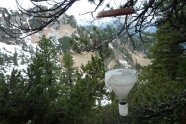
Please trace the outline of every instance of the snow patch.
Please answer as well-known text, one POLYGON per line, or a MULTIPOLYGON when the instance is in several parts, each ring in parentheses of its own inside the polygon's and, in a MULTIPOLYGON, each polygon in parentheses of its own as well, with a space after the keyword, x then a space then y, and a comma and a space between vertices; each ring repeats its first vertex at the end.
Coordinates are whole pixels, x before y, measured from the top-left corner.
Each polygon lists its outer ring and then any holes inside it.
POLYGON ((11 75, 12 70, 15 69, 20 71, 23 77, 27 76, 26 75, 24 70, 26 70, 31 61, 31 59, 36 51, 37 44, 35 44, 31 43, 31 38, 29 37, 27 37, 24 42, 23 40, 21 45, 11 45, 0 42, 0 60, 1 58, 0 71, 2 73, 4 73, 4 75, 11 75))
POLYGON ((128 63, 127 61, 123 60, 119 60, 119 63, 125 66, 125 68, 130 68, 131 67, 128 63))
POLYGON ((109 47, 112 49, 114 49, 113 45, 110 43, 109 42, 109 47))

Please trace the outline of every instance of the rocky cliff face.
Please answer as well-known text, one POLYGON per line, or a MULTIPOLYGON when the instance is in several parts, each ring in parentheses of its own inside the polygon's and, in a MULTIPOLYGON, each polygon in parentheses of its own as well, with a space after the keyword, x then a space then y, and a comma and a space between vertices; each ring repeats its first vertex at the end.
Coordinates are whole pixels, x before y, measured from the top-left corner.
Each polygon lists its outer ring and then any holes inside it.
POLYGON ((13 22, 12 20, 16 19, 16 17, 14 13, 12 11, 12 15, 6 8, 0 8, 0 28, 1 26, 0 31, 0 42, 2 42, 8 44, 19 44, 19 41, 21 40, 15 40, 14 38, 10 37, 7 33, 12 31, 20 32, 21 31, 16 29, 7 21, 13 22), (6 19, 4 18, 5 16, 6 18, 6 19), (8 32, 6 33, 4 32, 8 32))
MULTIPOLYGON (((52 25, 49 26, 40 32, 39 32, 28 37, 23 39, 16 39, 11 37, 4 32, 2 28, 6 26, 6 30, 16 30, 17 32, 21 32, 21 31, 17 29, 9 23, 4 18, 4 16, 8 17, 8 21, 12 22, 16 19, 18 24, 20 19, 16 16, 20 16, 20 14, 4 8, 0 8, 0 23, 1 27, 0 32, 0 71, 8 75, 10 74, 13 68, 21 70, 24 70, 27 66, 31 59, 34 55, 35 50, 36 52, 37 43, 42 35, 44 35, 49 38, 52 38, 56 45, 59 45, 62 41, 63 43, 63 37, 68 36, 70 36, 77 33, 76 28, 77 28, 77 24, 75 18, 72 16, 64 15, 57 21, 52 25)), ((119 64, 123 67, 128 68, 132 67, 133 62, 131 61, 140 63, 141 65, 145 65, 149 64, 149 60, 145 59, 144 60, 144 55, 142 53, 134 52, 130 52, 130 51, 126 46, 118 45, 120 44, 117 45, 121 47, 110 47, 112 48, 115 55, 116 56, 105 65, 109 68, 107 69, 112 69, 115 65, 119 64), (131 56, 132 60, 129 59, 129 55, 131 56), (125 48, 125 51, 121 50, 125 48)), ((78 54, 74 53, 73 56, 75 63, 76 68, 81 66, 81 64, 85 64, 89 61, 91 60, 91 56, 95 54, 93 53, 88 53, 78 54)), ((25 26, 38 26, 36 25, 40 22, 37 22, 31 17, 24 15, 22 15, 22 22, 23 20, 25 26)), ((23 35, 27 35, 23 33, 19 36, 23 35)))
MULTIPOLYGON (((23 70, 27 68, 27 65, 31 62, 31 58, 34 57, 34 54, 36 50, 37 44, 37 43, 44 34, 47 38, 51 38, 56 45, 60 45, 59 40, 66 36, 71 36, 71 35, 76 33, 76 28, 77 24, 75 19, 74 16, 62 15, 54 24, 47 27, 43 30, 37 33, 27 37, 23 39, 16 39, 12 37, 11 37, 2 30, 0 28, 0 74, 1 72, 6 75, 10 75, 13 69, 17 69, 23 72, 23 70)), ((17 20, 19 24, 19 18, 20 14, 12 11, 5 8, 0 8, 0 26, 3 27, 7 27, 4 29, 9 30, 17 30, 17 32, 21 32, 22 31, 16 29, 11 25, 7 21, 4 17, 5 15, 9 20, 12 24, 16 20, 17 20)), ((86 53, 86 55, 82 54, 75 54, 74 52, 73 56, 75 63, 76 68, 81 66, 81 64, 85 64, 89 61, 91 60, 91 55, 93 55, 93 53, 86 53)), ((31 17, 24 15, 20 15, 24 18, 22 18, 22 23, 23 21, 24 25, 29 27, 36 26, 40 23, 36 21, 31 17)), ((58 55, 61 57, 64 55, 58 55)), ((23 33, 22 35, 27 35, 23 33)))
MULTIPOLYGON (((66 36, 71 36, 75 31, 76 21, 74 17, 72 16, 64 15, 54 24, 50 26, 49 26, 42 31, 32 35, 23 39, 19 39, 19 38, 16 39, 12 37, 5 33, 6 31, 10 32, 13 30, 17 32, 21 32, 21 30, 15 29, 15 27, 11 25, 8 21, 12 23, 19 23, 19 18, 20 14, 4 8, 0 8, 0 28, 1 26, 0 33, 0 72, 4 73, 6 75, 10 75, 12 69, 24 70, 30 62, 32 57, 33 57, 36 50, 37 44, 37 43, 42 35, 44 35, 49 38, 52 38, 56 45, 59 44, 58 40, 63 37, 66 36), (5 17, 7 18, 5 20, 4 16, 5 17), (17 20, 17 22, 14 21, 17 20)), ((38 22, 34 22, 36 21, 31 17, 25 15, 21 15, 22 17, 22 22, 23 22, 25 26, 33 26, 37 25, 38 22)), ((27 35, 23 33, 19 36, 23 35, 27 35)))

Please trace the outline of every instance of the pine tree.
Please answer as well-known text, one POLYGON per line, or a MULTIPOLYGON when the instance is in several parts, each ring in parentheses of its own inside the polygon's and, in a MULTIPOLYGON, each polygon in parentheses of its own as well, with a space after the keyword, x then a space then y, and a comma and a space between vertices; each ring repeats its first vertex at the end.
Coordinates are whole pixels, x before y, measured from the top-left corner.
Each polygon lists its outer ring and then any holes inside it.
POLYGON ((9 124, 13 123, 17 124, 21 123, 26 122, 28 118, 27 119, 26 114, 28 110, 28 104, 29 104, 26 98, 26 88, 25 81, 21 75, 21 73, 15 70, 13 70, 10 77, 4 78, 6 77, 2 75, 4 74, 1 74, 0 79, 0 107, 0 123, 5 123, 9 124))
POLYGON ((171 27, 170 23, 167 22, 167 23, 161 26, 160 25, 156 34, 157 41, 156 43, 151 50, 151 58, 153 59, 153 63, 157 65, 159 64, 163 65, 162 66, 170 76, 174 79, 177 77, 178 73, 178 68, 179 62, 180 62, 182 58, 181 57, 183 53, 184 49, 181 48, 180 44, 184 42, 184 37, 182 33, 182 31, 179 31, 173 27, 171 27))
POLYGON ((14 65, 18 65, 17 59, 18 55, 17 51, 15 49, 15 53, 13 55, 13 61, 14 65))
POLYGON ((104 64, 101 58, 97 56, 96 57, 92 57, 91 61, 89 61, 87 65, 83 66, 83 64, 81 68, 82 71, 76 73, 77 79, 75 84, 71 89, 71 91, 67 100, 68 110, 66 110, 70 113, 68 113, 69 117, 73 118, 73 123, 91 123, 87 121, 93 117, 90 116, 94 115, 93 109, 95 109, 99 107, 101 107, 101 102, 100 102, 103 98, 104 95, 106 95, 104 87, 104 82, 103 80, 105 71, 104 68, 104 64), (96 105, 96 101, 99 101, 98 105, 97 103, 96 105))
MULTIPOLYGON (((54 114, 56 111, 56 107, 58 108, 60 106, 55 106, 58 104, 60 94, 59 83, 59 78, 60 69, 58 65, 58 61, 57 54, 55 47, 50 39, 47 39, 44 35, 39 43, 39 47, 34 59, 33 60, 28 69, 28 97, 30 101, 30 111, 27 113, 32 121, 35 123, 43 123, 47 124, 48 123, 52 123, 53 119, 54 114)), ((56 114, 56 118, 58 118, 57 116, 56 114)))
POLYGON ((76 69, 73 67, 74 63, 72 56, 70 53, 66 53, 65 55, 64 53, 63 60, 64 67, 63 68, 62 79, 65 84, 66 82, 66 85, 70 86, 74 85, 75 73, 76 69))
POLYGON ((4 59, 3 55, 4 54, 0 53, 0 65, 3 65, 5 60, 4 59))
POLYGON ((166 24, 160 25, 158 26, 158 30, 155 35, 156 41, 150 52, 150 56, 152 60, 152 64, 148 66, 143 68, 139 76, 139 81, 133 89, 129 96, 130 100, 130 105, 136 106, 142 108, 145 112, 141 111, 134 114, 143 113, 142 116, 149 116, 149 118, 142 123, 148 122, 150 123, 154 122, 159 123, 178 123, 186 117, 183 116, 186 111, 185 106, 184 108, 185 102, 185 90, 186 86, 185 79, 185 60, 184 49, 181 44, 185 42, 185 38, 183 34, 185 31, 185 29, 179 30, 171 25, 170 22, 166 22, 166 24), (164 108, 165 105, 168 108, 164 108), (149 110, 152 113, 148 113, 149 110))

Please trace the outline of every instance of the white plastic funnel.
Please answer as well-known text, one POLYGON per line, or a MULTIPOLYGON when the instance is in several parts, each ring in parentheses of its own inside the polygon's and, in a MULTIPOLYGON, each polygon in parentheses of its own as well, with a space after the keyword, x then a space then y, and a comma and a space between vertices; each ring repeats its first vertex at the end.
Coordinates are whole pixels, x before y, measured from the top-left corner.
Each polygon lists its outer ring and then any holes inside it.
POLYGON ((105 83, 108 88, 113 90, 117 96, 120 100, 126 99, 127 96, 137 80, 137 72, 135 70, 131 69, 113 69, 115 70, 111 70, 105 73, 105 83))

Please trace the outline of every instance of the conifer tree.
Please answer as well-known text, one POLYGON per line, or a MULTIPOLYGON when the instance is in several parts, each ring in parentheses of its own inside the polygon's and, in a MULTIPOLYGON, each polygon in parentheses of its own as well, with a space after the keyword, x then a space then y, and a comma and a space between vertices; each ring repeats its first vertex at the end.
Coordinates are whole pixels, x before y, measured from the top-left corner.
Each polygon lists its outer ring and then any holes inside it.
POLYGON ((14 65, 18 65, 17 59, 18 55, 17 51, 15 49, 15 53, 13 55, 13 61, 14 65))
POLYGON ((182 58, 179 58, 182 56, 184 49, 183 50, 180 44, 184 42, 185 42, 185 38, 183 34, 181 33, 183 32, 182 30, 178 30, 171 26, 169 22, 166 23, 166 24, 159 26, 158 30, 156 34, 156 37, 157 41, 154 46, 151 50, 151 58, 153 58, 153 63, 157 65, 159 64, 157 63, 161 64, 161 65, 172 78, 175 79, 178 73, 178 68, 179 62, 180 62, 182 58))
POLYGON ((59 79, 58 77, 60 69, 58 65, 57 64, 58 62, 57 53, 53 44, 51 40, 46 38, 44 35, 39 43, 39 47, 37 51, 36 56, 28 69, 28 97, 30 101, 30 111, 27 113, 34 122, 35 123, 51 123, 53 120, 54 113, 56 112, 56 107, 60 106, 56 106, 60 94, 59 83, 59 79))
POLYGON ((0 65, 3 65, 5 60, 4 59, 3 55, 4 54, 0 53, 0 65))
POLYGON ((90 123, 89 120, 91 120, 91 116, 92 116, 94 112, 93 111, 94 109, 98 109, 98 107, 101 107, 101 102, 99 102, 103 99, 103 95, 105 95, 104 83, 103 78, 104 80, 104 75, 105 71, 104 68, 104 64, 101 58, 97 56, 93 57, 93 55, 91 61, 89 61, 87 65, 81 67, 81 71, 76 73, 77 78, 76 83, 72 88, 70 93, 69 95, 69 99, 67 99, 68 107, 68 112, 69 117, 73 118, 73 123, 90 123))
POLYGON ((23 77, 22 78, 21 73, 15 70, 13 70, 10 77, 6 77, 2 74, 0 74, 0 123, 5 123, 9 124, 13 123, 17 124, 21 123, 26 122, 28 118, 26 116, 28 105, 27 107, 28 103, 26 97, 26 88, 23 77))
POLYGON ((72 56, 70 53, 65 53, 67 54, 64 54, 63 58, 63 62, 64 66, 63 66, 62 81, 67 85, 71 87, 73 84, 74 86, 75 77, 75 73, 76 69, 73 67, 74 63, 72 56))

